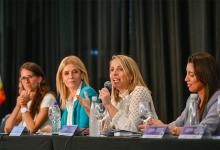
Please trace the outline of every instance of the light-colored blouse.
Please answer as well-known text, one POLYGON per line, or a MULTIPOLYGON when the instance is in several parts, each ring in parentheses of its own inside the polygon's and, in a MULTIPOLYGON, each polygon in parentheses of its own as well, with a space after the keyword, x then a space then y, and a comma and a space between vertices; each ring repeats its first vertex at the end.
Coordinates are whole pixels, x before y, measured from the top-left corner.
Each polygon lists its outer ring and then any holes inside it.
MULTIPOLYGON (((209 132, 212 134, 220 134, 220 118, 218 113, 217 110, 218 97, 220 94, 220 90, 217 90, 210 98, 205 108, 202 116, 202 120, 199 123, 199 125, 206 127, 207 132, 209 132)), ((189 115, 189 103, 190 99, 188 99, 186 105, 185 109, 183 111, 179 117, 174 121, 170 123, 170 125, 174 125, 180 127, 188 126, 189 125, 187 119, 189 115)))
POLYGON ((130 93, 126 92, 119 96, 122 98, 117 104, 113 99, 112 102, 113 106, 115 106, 118 110, 118 111, 113 118, 110 118, 109 114, 107 112, 107 116, 106 114, 105 119, 111 119, 111 126, 112 126, 116 129, 120 130, 124 130, 137 132, 138 130, 138 126, 141 122, 141 117, 139 113, 139 103, 142 102, 150 102, 150 105, 153 117, 156 119, 158 118, 156 113, 150 92, 146 87, 142 86, 136 86, 134 90, 129 94, 130 93))

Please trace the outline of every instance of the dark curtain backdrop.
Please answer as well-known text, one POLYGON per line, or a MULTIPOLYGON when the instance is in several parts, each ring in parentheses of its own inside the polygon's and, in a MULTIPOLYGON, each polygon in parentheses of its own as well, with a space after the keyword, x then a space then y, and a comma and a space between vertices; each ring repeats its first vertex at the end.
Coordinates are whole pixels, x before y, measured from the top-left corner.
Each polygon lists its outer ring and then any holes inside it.
POLYGON ((1 117, 5 114, 11 112, 16 102, 19 66, 26 61, 33 61, 41 65, 45 72, 52 89, 56 92, 55 82, 56 71, 61 60, 68 55, 75 55, 80 57, 86 65, 90 76, 90 84, 98 91, 103 85, 104 81, 109 80, 108 70, 110 57, 114 54, 125 54, 130 56, 135 59, 139 66, 145 80, 151 91, 157 113, 162 120, 169 122, 176 118, 184 108, 186 100, 189 95, 184 81, 187 59, 190 54, 197 51, 208 51, 220 61, 220 0, 0 0, 0 52, 1 74, 6 92, 7 96, 7 100, 1 108, 1 117))

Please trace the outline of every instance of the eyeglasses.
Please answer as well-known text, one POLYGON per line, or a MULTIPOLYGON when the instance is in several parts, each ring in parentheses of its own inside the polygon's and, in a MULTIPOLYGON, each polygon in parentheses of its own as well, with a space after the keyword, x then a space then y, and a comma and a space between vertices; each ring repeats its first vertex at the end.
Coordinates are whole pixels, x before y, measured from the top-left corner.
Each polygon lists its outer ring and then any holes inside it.
POLYGON ((29 75, 25 77, 20 77, 20 81, 23 82, 28 80, 29 82, 30 80, 31 79, 35 76, 33 75, 29 75))

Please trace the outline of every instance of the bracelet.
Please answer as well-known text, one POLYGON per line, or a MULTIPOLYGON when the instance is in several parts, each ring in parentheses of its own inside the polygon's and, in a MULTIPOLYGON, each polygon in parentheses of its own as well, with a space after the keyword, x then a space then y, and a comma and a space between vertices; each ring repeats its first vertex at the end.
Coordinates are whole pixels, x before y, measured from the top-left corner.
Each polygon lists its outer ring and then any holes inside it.
POLYGON ((21 107, 20 112, 23 113, 28 112, 29 111, 27 107, 21 107))

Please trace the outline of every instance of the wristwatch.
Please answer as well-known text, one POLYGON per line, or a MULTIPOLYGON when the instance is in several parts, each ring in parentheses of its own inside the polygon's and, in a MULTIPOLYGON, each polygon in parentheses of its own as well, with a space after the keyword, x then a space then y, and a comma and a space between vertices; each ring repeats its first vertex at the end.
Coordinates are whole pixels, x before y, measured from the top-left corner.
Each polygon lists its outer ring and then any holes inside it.
POLYGON ((20 111, 21 113, 25 113, 25 112, 29 111, 27 107, 21 107, 20 111))

